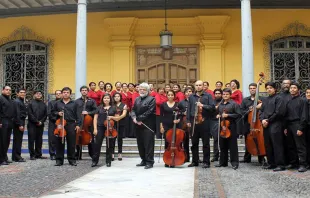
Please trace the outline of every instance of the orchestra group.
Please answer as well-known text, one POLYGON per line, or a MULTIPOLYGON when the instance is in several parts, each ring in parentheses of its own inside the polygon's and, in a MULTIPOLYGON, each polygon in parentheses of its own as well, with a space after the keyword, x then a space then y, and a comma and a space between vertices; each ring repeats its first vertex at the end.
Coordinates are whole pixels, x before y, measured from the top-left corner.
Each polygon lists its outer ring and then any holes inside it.
POLYGON ((115 158, 114 153, 117 152, 117 160, 122 161, 122 152, 123 138, 136 138, 141 162, 136 165, 148 169, 153 167, 155 139, 162 139, 164 143, 164 153, 162 157, 166 167, 172 168, 189 162, 188 167, 195 167, 202 163, 202 168, 210 168, 210 162, 220 161, 214 166, 219 167, 227 167, 229 158, 233 169, 239 169, 238 139, 242 134, 245 138, 246 150, 242 162, 250 164, 252 156, 257 156, 263 168, 278 171, 289 169, 296 169, 300 172, 305 172, 310 166, 310 86, 302 96, 300 84, 287 79, 283 80, 280 90, 275 82, 268 82, 264 84, 268 97, 258 96, 261 81, 249 84, 248 88, 251 95, 243 98, 239 81, 234 79, 225 85, 219 81, 215 83, 216 89, 210 91, 208 82, 199 80, 190 85, 168 84, 155 90, 153 84, 144 83, 138 84, 116 82, 114 86, 110 83, 98 82, 98 90, 96 82, 90 82, 88 86, 81 86, 80 91, 81 97, 75 100, 71 99, 72 90, 68 86, 55 91, 55 99, 45 104, 42 91, 33 91, 33 98, 29 103, 25 104, 25 96, 28 91, 23 88, 15 89, 16 99, 11 99, 12 90, 10 86, 4 86, 0 98, 0 166, 16 162, 26 162, 21 156, 21 150, 24 132, 27 123, 28 139, 28 147, 30 160, 42 159, 42 147, 44 124, 48 117, 48 142, 50 159, 56 161, 56 166, 62 166, 64 162, 65 144, 67 151, 67 158, 70 165, 77 166, 77 161, 82 159, 82 146, 88 146, 88 153, 92 160, 91 167, 98 166, 103 140, 106 140, 106 166, 111 168, 111 163, 115 158), (8 150, 13 132, 13 137, 11 162, 8 156, 8 150), (202 142, 203 159, 199 160, 199 142, 201 138, 202 142), (210 139, 213 139, 213 157, 210 156, 210 139), (114 151, 117 140, 118 150, 114 151), (190 139, 192 157, 190 159, 190 139))

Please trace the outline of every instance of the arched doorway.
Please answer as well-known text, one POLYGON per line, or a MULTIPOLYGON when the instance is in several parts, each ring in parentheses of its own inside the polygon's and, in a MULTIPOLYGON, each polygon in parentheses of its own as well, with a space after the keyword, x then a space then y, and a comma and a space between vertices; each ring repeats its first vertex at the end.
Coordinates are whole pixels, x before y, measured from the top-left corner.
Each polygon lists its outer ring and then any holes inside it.
POLYGON ((29 100, 31 99, 34 90, 41 90, 44 94, 46 99, 48 93, 47 88, 48 84, 47 50, 47 46, 41 42, 33 41, 26 41, 18 41, 10 42, 5 44, 0 47, 0 57, 2 68, 3 73, 2 78, 3 85, 7 85, 12 87, 12 98, 16 97, 15 89, 19 88, 26 88, 27 92, 26 99, 29 100))
POLYGON ((166 50, 161 48, 155 47, 137 47, 136 52, 137 52, 136 75, 136 79, 138 83, 145 82, 152 83, 156 88, 160 87, 164 87, 165 84, 172 84, 176 83, 182 85, 186 84, 193 83, 197 80, 199 75, 198 66, 198 46, 181 46, 166 50))
POLYGON ((273 81, 280 85, 283 79, 287 78, 299 82, 303 90, 310 85, 310 37, 296 36, 290 36, 292 37, 287 37, 276 40, 271 43, 271 77, 273 81))

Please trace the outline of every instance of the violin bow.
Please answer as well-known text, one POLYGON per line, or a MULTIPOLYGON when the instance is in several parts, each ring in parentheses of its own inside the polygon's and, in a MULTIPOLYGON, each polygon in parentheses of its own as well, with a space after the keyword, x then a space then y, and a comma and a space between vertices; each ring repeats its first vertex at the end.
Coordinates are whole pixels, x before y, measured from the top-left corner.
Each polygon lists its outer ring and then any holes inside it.
POLYGON ((161 134, 161 138, 160 149, 158 161, 158 163, 160 163, 161 153, 162 146, 163 134, 161 134))
POLYGON ((62 144, 64 144, 64 129, 65 131, 64 126, 64 122, 65 118, 64 120, 65 114, 63 109, 62 123, 62 144))

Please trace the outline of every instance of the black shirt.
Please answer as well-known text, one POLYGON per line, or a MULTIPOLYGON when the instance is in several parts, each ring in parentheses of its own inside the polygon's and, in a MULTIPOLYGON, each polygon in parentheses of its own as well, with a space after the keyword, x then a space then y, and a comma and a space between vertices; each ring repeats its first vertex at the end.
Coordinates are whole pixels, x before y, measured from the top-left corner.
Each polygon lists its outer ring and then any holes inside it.
POLYGON ((196 93, 189 96, 189 102, 187 110, 187 121, 188 123, 192 121, 194 119, 195 113, 195 107, 197 106, 196 104, 200 97, 200 101, 203 105, 202 110, 202 116, 205 118, 210 119, 212 115, 212 111, 213 113, 215 110, 214 100, 210 94, 205 92, 202 92, 202 93, 199 97, 196 93))
POLYGON ((53 123, 55 123, 57 118, 57 115, 53 114, 52 115, 52 110, 54 107, 57 101, 61 100, 59 99, 55 99, 57 100, 53 100, 48 103, 47 110, 47 114, 49 118, 49 121, 53 123))
MULTIPOLYGON (((118 106, 116 105, 115 104, 116 112, 120 117, 122 115, 124 110, 125 104, 121 102, 118 106)), ((125 118, 127 117, 125 117, 120 120, 119 121, 119 125, 124 126, 125 126, 127 121, 129 121, 125 118)))
POLYGON ((25 124, 25 120, 27 116, 27 111, 28 113, 27 106, 25 104, 24 99, 18 98, 17 98, 13 101, 16 109, 16 124, 19 126, 24 126, 25 124))
POLYGON ((16 118, 16 110, 15 106, 13 102, 10 98, 10 97, 3 95, 1 95, 0 98, 0 123, 4 124, 3 121, 5 119, 12 120, 16 118))
POLYGON ((306 129, 307 125, 307 121, 308 107, 307 100, 298 95, 299 96, 292 97, 291 95, 291 99, 287 102, 286 109, 286 111, 285 120, 289 122, 294 122, 298 121, 299 123, 298 131, 299 130, 304 132, 306 129))
POLYGON ((63 99, 56 101, 54 108, 52 110, 52 114, 56 115, 56 120, 60 118, 60 117, 58 114, 59 112, 64 111, 64 119, 68 122, 75 122, 76 124, 76 126, 80 126, 81 122, 80 117, 78 113, 78 105, 72 100, 70 100, 66 105, 63 101, 63 99))
MULTIPOLYGON (((175 116, 174 113, 177 109, 178 105, 175 101, 175 104, 171 107, 168 106, 167 102, 165 102, 161 104, 160 109, 160 115, 161 123, 162 123, 165 130, 168 130, 172 128, 174 124, 173 121, 175 116)), ((176 118, 178 119, 181 117, 179 116, 176 118)))
MULTIPOLYGON (((213 120, 218 120, 216 117, 218 113, 218 111, 214 111, 213 113, 212 111, 211 118, 213 120)), ((217 99, 214 100, 215 106, 218 106, 219 104, 222 100, 221 98, 219 99, 215 100, 217 99)))
POLYGON ((225 110, 225 113, 228 114, 228 117, 224 119, 231 121, 229 122, 234 123, 240 116, 241 118, 241 112, 240 108, 238 104, 232 100, 230 100, 225 103, 225 101, 223 101, 219 104, 218 109, 219 114, 222 115, 225 110))
POLYGON ((28 114, 29 122, 37 124, 39 122, 44 123, 46 121, 47 117, 47 108, 45 104, 42 100, 32 100, 28 106, 28 114))
POLYGON ((156 105, 155 98, 149 95, 145 97, 141 97, 136 98, 132 111, 132 116, 134 119, 135 117, 138 122, 140 121, 144 122, 143 121, 150 117, 150 115, 155 115, 155 109, 156 105))
MULTIPOLYGON (((97 126, 101 126, 100 127, 104 126, 104 121, 107 120, 107 112, 102 105, 100 105, 97 110, 98 117, 97 122, 97 126)), ((111 116, 115 116, 116 112, 116 108, 113 106, 111 106, 108 110, 108 115, 111 116)))
POLYGON ((280 95, 276 94, 274 94, 274 95, 266 97, 264 100, 261 111, 260 119, 262 120, 267 119, 269 123, 270 122, 279 121, 284 118, 285 112, 285 104, 283 99, 280 95))
MULTIPOLYGON (((241 112, 244 118, 244 121, 247 122, 248 122, 248 115, 250 111, 249 110, 250 107, 254 105, 254 99, 253 101, 250 95, 249 97, 247 97, 243 99, 241 104, 240 106, 241 112)), ((263 99, 263 97, 259 96, 258 100, 261 100, 263 102, 264 97, 263 99)), ((258 117, 257 119, 259 119, 258 117)))

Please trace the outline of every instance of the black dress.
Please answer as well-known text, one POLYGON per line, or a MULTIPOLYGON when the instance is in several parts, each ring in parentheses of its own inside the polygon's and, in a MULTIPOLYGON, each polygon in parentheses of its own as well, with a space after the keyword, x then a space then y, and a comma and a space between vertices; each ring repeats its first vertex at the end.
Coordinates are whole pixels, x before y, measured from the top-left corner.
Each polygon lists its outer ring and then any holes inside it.
MULTIPOLYGON (((129 124, 128 117, 127 115, 117 123, 116 121, 115 126, 115 127, 118 132, 118 138, 117 136, 118 144, 118 153, 121 154, 122 152, 123 138, 127 137, 126 136, 126 131, 130 130, 129 129, 129 124)), ((123 113, 125 105, 124 103, 120 103, 120 105, 116 107, 117 115, 118 113, 120 117, 123 113)), ((114 154, 114 151, 113 152, 114 154)))

